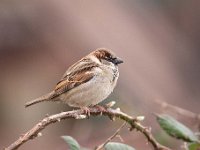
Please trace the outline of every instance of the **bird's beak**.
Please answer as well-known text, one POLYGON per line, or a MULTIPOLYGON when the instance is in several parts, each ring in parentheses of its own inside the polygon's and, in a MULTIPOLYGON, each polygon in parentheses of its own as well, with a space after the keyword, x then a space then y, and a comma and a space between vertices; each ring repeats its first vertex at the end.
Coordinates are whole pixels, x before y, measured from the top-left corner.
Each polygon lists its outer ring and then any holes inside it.
POLYGON ((114 63, 117 65, 123 63, 123 60, 121 58, 117 57, 116 59, 115 57, 114 63))

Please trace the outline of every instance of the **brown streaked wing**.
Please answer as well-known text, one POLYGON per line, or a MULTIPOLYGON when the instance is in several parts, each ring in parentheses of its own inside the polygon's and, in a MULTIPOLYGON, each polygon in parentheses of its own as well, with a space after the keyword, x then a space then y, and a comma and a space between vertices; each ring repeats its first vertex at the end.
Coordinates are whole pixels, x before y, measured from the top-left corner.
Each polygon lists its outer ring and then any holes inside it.
POLYGON ((77 72, 81 72, 85 70, 86 70, 90 71, 93 67, 97 67, 98 65, 98 64, 92 61, 90 61, 92 60, 88 58, 84 58, 80 60, 68 68, 66 72, 64 74, 61 80, 62 80, 68 76, 70 76, 76 74, 77 72))
POLYGON ((55 94, 50 98, 54 98, 68 91, 69 91, 74 88, 90 80, 94 77, 94 73, 90 72, 87 71, 89 70, 85 71, 87 70, 80 72, 76 72, 78 73, 72 76, 68 77, 67 77, 60 81, 57 85, 54 91, 55 91, 55 94))
POLYGON ((55 93, 52 98, 59 96, 59 95, 64 93, 84 83, 92 79, 94 75, 93 73, 89 73, 84 75, 80 74, 76 74, 72 79, 69 80, 71 81, 67 80, 68 79, 62 81, 57 85, 55 89, 55 93))

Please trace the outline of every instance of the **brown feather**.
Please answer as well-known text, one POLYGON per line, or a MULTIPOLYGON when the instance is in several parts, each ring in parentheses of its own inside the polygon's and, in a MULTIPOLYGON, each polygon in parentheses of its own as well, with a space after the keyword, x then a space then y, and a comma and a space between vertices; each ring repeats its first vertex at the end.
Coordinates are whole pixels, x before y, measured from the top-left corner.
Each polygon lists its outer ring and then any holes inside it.
POLYGON ((51 98, 52 99, 74 88, 90 80, 94 77, 94 73, 91 71, 96 67, 98 67, 98 64, 95 63, 90 60, 85 58, 83 62, 86 63, 83 65, 82 63, 81 68, 77 66, 80 64, 78 62, 77 64, 72 66, 66 71, 64 76, 63 77, 57 84, 54 91, 55 91, 51 98), (76 69, 77 68, 79 69, 76 69))
POLYGON ((99 59, 99 60, 104 59, 107 57, 114 56, 115 54, 111 51, 105 48, 100 48, 98 49, 91 53, 99 59))
POLYGON ((90 80, 94 77, 93 73, 88 74, 88 73, 84 75, 80 74, 76 74, 70 81, 66 79, 66 80, 61 81, 56 87, 54 93, 51 98, 51 99, 56 97, 64 93, 69 91, 74 88, 75 88, 80 85, 90 80))

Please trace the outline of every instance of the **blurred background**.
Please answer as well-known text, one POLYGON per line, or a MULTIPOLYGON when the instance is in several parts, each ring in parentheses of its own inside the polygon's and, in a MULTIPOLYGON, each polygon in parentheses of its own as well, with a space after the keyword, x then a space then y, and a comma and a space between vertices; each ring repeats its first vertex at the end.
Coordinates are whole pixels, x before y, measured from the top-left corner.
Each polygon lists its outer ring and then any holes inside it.
MULTIPOLYGON (((120 76, 118 84, 114 92, 106 102, 113 100, 117 101, 116 107, 120 108, 131 115, 146 115, 144 125, 152 127, 152 131, 155 137, 164 144, 169 146, 174 149, 181 149, 180 145, 183 144, 163 133, 157 124, 153 113, 161 113, 160 105, 156 104, 156 100, 160 100, 196 113, 200 113, 200 91, 200 58, 200 1, 192 0, 188 1, 170 0, 125 0, 127 1, 113 0, 108 1, 86 0, 68 1, 60 0, 56 1, 52 0, 32 0, 28 1, 24 0, 13 1, 9 0, 0 0, 0 84, 0 148, 7 146, 28 130, 47 114, 53 114, 72 109, 60 103, 42 103, 25 109, 24 104, 28 101, 38 97, 52 90, 67 68, 72 64, 93 50, 100 47, 105 47, 111 49, 124 60, 124 64, 120 65, 120 76)), ((123 122, 119 121, 111 122, 107 117, 91 117, 90 119, 82 120, 65 120, 47 127, 43 132, 43 136, 34 140, 28 142, 19 148, 22 150, 41 150, 45 149, 54 150, 67 150, 67 144, 59 137, 63 135, 69 135, 78 140, 81 145, 92 148, 104 142, 123 122)), ((124 129, 120 134, 126 143, 138 149, 147 150, 152 149, 142 134, 124 129)), ((195 122, 186 120, 182 117, 177 115, 178 119, 196 131, 195 122)))

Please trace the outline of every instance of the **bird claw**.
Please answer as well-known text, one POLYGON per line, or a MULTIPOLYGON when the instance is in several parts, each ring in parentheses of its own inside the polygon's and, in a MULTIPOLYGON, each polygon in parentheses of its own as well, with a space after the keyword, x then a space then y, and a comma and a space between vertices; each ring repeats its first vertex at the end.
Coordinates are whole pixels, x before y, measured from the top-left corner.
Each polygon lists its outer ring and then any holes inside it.
POLYGON ((87 115, 88 119, 90 116, 90 109, 87 107, 83 107, 80 109, 84 111, 83 112, 87 115))

